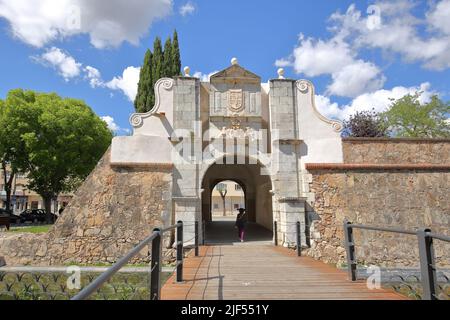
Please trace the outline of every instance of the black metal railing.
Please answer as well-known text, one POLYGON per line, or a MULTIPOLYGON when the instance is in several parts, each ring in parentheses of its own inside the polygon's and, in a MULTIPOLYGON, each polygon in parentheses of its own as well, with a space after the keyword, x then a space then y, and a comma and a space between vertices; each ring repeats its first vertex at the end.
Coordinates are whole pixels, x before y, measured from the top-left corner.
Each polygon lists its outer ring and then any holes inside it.
MULTIPOLYGON (((302 222, 299 221, 291 223, 286 223, 284 224, 285 226, 290 225, 295 225, 296 227, 295 233, 296 243, 296 247, 297 255, 300 257, 302 255, 301 232, 301 223, 302 222)), ((278 247, 278 223, 275 219, 273 227, 274 239, 274 245, 278 247)), ((308 248, 309 244, 308 237, 306 237, 306 242, 308 248)), ((285 232, 288 233, 294 233, 292 232, 285 232)), ((305 228, 306 230, 306 225, 305 228)))
MULTIPOLYGON (((145 239, 130 251, 105 272, 102 274, 70 300, 83 300, 87 299, 96 292, 104 284, 108 282, 116 273, 136 256, 147 246, 151 246, 150 281, 150 300, 159 300, 161 297, 161 286, 162 260, 162 251, 163 237, 164 233, 171 231, 176 229, 176 245, 177 253, 176 270, 177 282, 183 282, 183 259, 184 255, 183 228, 183 222, 179 221, 177 224, 163 229, 159 228, 155 228, 150 236, 145 239)), ((195 236, 197 245, 198 242, 198 231, 195 236)))
POLYGON ((422 228, 415 231, 406 230, 398 228, 390 228, 371 226, 359 224, 353 224, 345 219, 344 224, 345 247, 347 255, 348 275, 352 281, 357 281, 357 261, 355 253, 355 243, 353 233, 353 229, 360 229, 374 231, 378 231, 411 235, 417 236, 418 241, 421 279, 423 294, 421 299, 428 300, 438 300, 437 290, 438 287, 436 269, 437 270, 434 251, 433 242, 434 239, 446 242, 450 242, 450 237, 448 236, 432 233, 430 228, 422 228))

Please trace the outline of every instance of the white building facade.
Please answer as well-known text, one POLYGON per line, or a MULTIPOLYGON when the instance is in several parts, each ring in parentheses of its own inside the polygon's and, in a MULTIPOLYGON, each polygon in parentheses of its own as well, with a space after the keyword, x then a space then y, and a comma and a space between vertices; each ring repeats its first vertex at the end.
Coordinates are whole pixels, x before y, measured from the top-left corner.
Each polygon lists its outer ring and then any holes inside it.
POLYGON ((170 202, 170 212, 161 212, 167 222, 181 220, 186 222, 185 239, 191 239, 194 231, 192 221, 210 221, 212 217, 211 195, 217 183, 227 180, 233 181, 242 186, 245 196, 245 206, 249 220, 273 231, 274 220, 278 222, 278 242, 287 247, 295 242, 295 223, 300 220, 303 233, 308 222, 308 203, 314 201, 314 195, 308 190, 311 177, 305 169, 305 163, 343 163, 341 136, 342 125, 339 121, 329 120, 317 111, 314 100, 314 87, 310 81, 302 80, 283 79, 283 71, 279 69, 279 77, 263 84, 260 77, 241 67, 234 58, 231 66, 213 75, 208 83, 190 76, 187 67, 185 76, 172 79, 160 79, 155 86, 156 104, 150 112, 143 114, 133 114, 130 119, 134 129, 133 136, 114 138, 111 150, 111 166, 172 166, 172 191, 164 195, 164 201, 170 202))

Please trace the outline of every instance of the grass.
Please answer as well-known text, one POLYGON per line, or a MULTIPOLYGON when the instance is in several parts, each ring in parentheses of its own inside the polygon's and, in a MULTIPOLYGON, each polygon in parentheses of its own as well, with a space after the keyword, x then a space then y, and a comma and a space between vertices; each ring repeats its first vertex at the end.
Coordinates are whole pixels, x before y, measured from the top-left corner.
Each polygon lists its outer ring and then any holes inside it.
POLYGON ((29 233, 38 234, 47 233, 53 225, 38 225, 40 226, 36 226, 16 227, 11 227, 9 231, 7 232, 16 233, 29 233))
MULTIPOLYGON (((67 288, 67 282, 70 275, 63 273, 11 273, 0 273, 0 300, 68 300, 77 294, 80 290, 71 290, 67 288)), ((150 296, 149 287, 149 274, 143 273, 117 273, 95 293, 89 298, 92 300, 149 300, 150 296)), ((101 274, 98 273, 81 273, 81 286, 85 287, 101 274)), ((161 273, 161 280, 163 285, 171 275, 170 273, 161 273)))

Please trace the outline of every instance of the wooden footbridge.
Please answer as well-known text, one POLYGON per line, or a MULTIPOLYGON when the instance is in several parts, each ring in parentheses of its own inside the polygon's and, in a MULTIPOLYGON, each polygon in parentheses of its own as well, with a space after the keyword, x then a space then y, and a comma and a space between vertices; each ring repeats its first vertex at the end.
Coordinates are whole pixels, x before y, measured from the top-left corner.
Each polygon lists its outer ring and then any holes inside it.
POLYGON ((200 248, 199 256, 190 255, 184 262, 183 273, 183 282, 177 284, 175 275, 170 278, 162 288, 161 298, 173 300, 220 300, 309 299, 341 299, 398 300, 406 298, 390 290, 369 290, 364 281, 352 282, 348 280, 346 272, 308 257, 298 257, 294 251, 285 248, 272 246, 263 230, 252 230, 253 238, 244 243, 224 241, 224 234, 230 235, 233 230, 225 223, 216 229, 209 227, 209 232, 207 245, 200 248))

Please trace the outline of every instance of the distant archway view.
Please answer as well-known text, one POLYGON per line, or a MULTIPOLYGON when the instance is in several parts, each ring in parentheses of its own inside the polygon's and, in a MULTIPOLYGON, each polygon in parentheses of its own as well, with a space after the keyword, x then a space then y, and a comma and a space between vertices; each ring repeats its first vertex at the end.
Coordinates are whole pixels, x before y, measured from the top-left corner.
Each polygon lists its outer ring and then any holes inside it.
POLYGON ((212 221, 221 221, 225 220, 227 221, 234 220, 240 208, 245 208, 245 192, 243 186, 237 182, 229 180, 227 180, 218 183, 214 188, 211 195, 211 211, 212 221))

